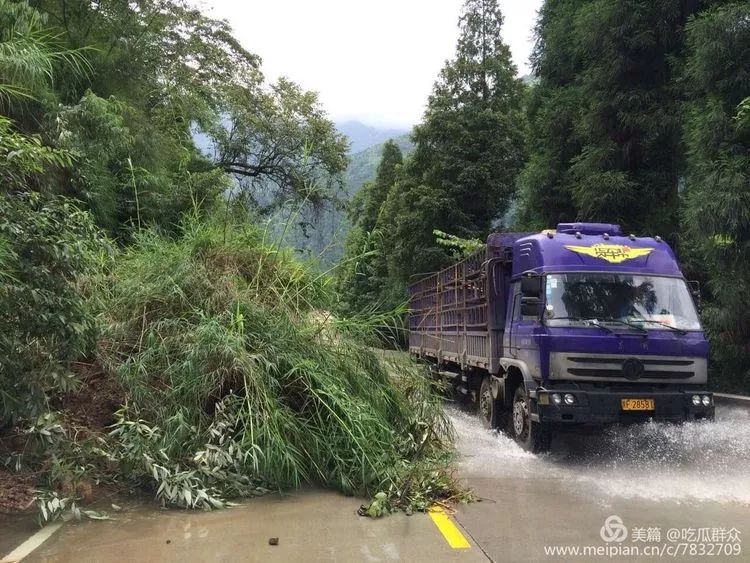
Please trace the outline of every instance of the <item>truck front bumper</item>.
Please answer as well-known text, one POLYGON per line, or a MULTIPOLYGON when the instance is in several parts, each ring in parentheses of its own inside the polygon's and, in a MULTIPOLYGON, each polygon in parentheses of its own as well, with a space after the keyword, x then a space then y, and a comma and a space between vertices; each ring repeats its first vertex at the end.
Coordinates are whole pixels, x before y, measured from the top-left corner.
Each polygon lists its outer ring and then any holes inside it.
POLYGON ((578 424, 599 425, 618 423, 635 423, 649 420, 679 422, 704 419, 712 419, 714 415, 714 403, 712 393, 698 390, 668 391, 661 390, 632 392, 628 391, 599 391, 557 388, 550 390, 541 388, 536 390, 536 413, 532 412, 532 417, 539 422, 560 425, 578 424), (624 410, 622 403, 623 399, 653 399, 653 410, 624 410), (571 405, 566 405, 563 398, 566 394, 573 395, 575 402, 571 405), (558 394, 563 399, 558 406, 553 399, 553 394, 558 394), (701 398, 701 405, 695 405, 692 398, 696 395, 701 398), (703 397, 709 397, 709 405, 702 404, 703 397))

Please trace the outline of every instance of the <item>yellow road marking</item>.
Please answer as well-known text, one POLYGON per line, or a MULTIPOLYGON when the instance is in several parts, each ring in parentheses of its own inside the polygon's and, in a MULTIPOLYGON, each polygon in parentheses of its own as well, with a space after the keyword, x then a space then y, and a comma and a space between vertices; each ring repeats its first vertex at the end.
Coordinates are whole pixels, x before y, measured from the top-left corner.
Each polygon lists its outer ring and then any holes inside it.
POLYGON ((469 543, 451 519, 449 515, 440 507, 434 507, 429 510, 429 515, 451 548, 456 549, 466 549, 471 547, 469 543))

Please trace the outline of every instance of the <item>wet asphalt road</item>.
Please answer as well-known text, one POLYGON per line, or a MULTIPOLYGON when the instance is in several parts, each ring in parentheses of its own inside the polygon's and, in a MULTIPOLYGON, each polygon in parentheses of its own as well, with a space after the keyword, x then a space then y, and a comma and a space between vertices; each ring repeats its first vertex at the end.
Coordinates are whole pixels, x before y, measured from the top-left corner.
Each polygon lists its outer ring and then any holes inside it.
MULTIPOLYGON (((361 501, 322 491, 307 491, 285 497, 268 497, 250 501, 234 509, 209 513, 159 511, 150 503, 131 504, 115 521, 69 524, 30 555, 25 561, 422 561, 610 561, 743 561, 750 560, 750 410, 721 406, 716 421, 680 425, 650 424, 610 429, 596 436, 563 436, 548 455, 528 455, 505 435, 483 429, 475 415, 450 408, 461 456, 459 474, 482 500, 458 508, 453 520, 472 546, 464 550, 451 549, 430 518, 422 514, 409 517, 399 514, 376 521, 355 516, 361 501), (281 536, 279 547, 268 547, 269 536, 281 536), (643 549, 668 549, 660 555, 644 554, 643 549), (565 556, 553 549, 579 549, 578 556, 567 550, 565 556)), ((2 528, 3 547, 15 542, 7 533, 18 533, 17 542, 23 541, 26 527, 2 528)))
POLYGON ((750 560, 750 411, 735 407, 717 407, 716 421, 679 425, 648 423, 635 426, 610 428, 598 436, 563 435, 553 444, 552 452, 539 456, 526 453, 504 434, 483 430, 474 415, 456 410, 451 411, 462 455, 461 474, 485 501, 460 508, 456 518, 491 561, 548 561, 558 559, 547 550, 562 546, 596 549, 602 547, 608 551, 569 558, 579 560, 657 561, 664 558, 683 561, 750 560), (618 517, 629 534, 620 541, 603 541, 602 528, 610 516, 618 517), (658 555, 642 553, 644 548, 665 550, 658 555))

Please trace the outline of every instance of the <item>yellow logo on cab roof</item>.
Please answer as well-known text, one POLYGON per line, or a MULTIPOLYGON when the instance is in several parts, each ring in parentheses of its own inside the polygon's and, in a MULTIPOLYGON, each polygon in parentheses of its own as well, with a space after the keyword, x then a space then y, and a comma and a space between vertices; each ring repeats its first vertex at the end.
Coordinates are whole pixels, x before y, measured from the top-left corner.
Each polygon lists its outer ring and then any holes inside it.
POLYGON ((654 249, 652 248, 632 248, 628 246, 609 244, 596 244, 589 246, 565 245, 565 248, 577 253, 605 260, 611 263, 619 263, 636 258, 649 255, 654 249))

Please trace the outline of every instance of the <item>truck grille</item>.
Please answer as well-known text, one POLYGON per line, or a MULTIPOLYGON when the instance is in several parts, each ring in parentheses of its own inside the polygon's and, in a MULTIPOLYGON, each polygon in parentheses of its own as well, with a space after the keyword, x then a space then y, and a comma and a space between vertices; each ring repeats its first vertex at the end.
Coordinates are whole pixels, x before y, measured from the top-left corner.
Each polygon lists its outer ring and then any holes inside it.
MULTIPOLYGON (((567 371, 572 375, 595 377, 604 377, 621 378, 623 374, 622 370, 593 369, 581 368, 572 368, 567 371)), ((663 379, 687 379, 694 376, 694 372, 678 371, 656 371, 646 370, 642 378, 663 379)))
POLYGON ((624 367, 626 363, 635 361, 643 367, 637 379, 666 381, 691 380, 705 379, 706 365, 705 358, 682 357, 650 356, 641 355, 635 356, 624 355, 620 356, 599 354, 571 354, 553 353, 551 360, 553 377, 560 378, 569 377, 573 379, 602 380, 626 380, 624 367))

